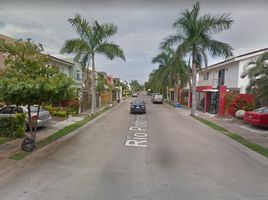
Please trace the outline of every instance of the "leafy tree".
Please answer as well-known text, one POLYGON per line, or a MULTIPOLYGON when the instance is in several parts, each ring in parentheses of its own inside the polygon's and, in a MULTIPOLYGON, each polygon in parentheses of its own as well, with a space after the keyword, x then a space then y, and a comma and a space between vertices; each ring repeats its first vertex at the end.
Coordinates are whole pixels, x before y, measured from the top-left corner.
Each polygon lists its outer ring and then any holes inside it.
POLYGON ((13 44, 8 44, 1 40, 0 43, 0 51, 5 57, 5 64, 6 70, 1 74, 0 85, 0 101, 4 101, 8 104, 23 105, 27 105, 29 126, 31 133, 31 137, 35 142, 36 138, 36 124, 39 116, 40 106, 44 103, 56 100, 62 100, 71 97, 74 93, 73 86, 73 81, 65 75, 59 71, 56 67, 48 66, 49 56, 42 54, 43 49, 40 44, 34 44, 31 40, 25 41, 18 41, 13 44), (31 114, 31 105, 38 105, 37 119, 32 119, 31 114))
POLYGON ((205 63, 207 66, 207 60, 206 53, 210 53, 213 57, 216 56, 224 56, 225 58, 229 57, 233 55, 231 51, 232 47, 228 44, 215 40, 212 36, 217 33, 225 30, 229 29, 233 22, 233 20, 227 14, 217 15, 213 16, 208 14, 200 15, 200 3, 196 2, 191 10, 186 9, 179 17, 174 23, 173 26, 176 30, 176 34, 171 35, 164 40, 160 46, 164 49, 170 47, 177 44, 177 54, 180 56, 185 56, 190 54, 191 58, 192 74, 192 104, 191 115, 195 115, 196 109, 196 71, 198 67, 200 67, 201 63, 205 63))
POLYGON ((75 17, 68 20, 71 25, 80 37, 73 39, 67 40, 61 50, 61 53, 72 53, 76 54, 76 60, 80 61, 85 69, 88 70, 91 63, 92 69, 92 113, 95 113, 96 105, 96 92, 95 79, 96 75, 95 60, 95 55, 99 54, 104 56, 111 60, 117 57, 121 58, 121 59, 125 60, 125 56, 123 51, 120 46, 112 42, 109 42, 109 38, 114 35, 117 31, 117 27, 112 24, 101 24, 100 25, 98 21, 94 21, 91 25, 85 18, 83 18, 78 14, 76 14, 75 17))
POLYGON ((150 88, 152 92, 158 92, 160 93, 164 89, 168 82, 168 79, 164 79, 165 75, 169 75, 167 74, 167 70, 162 66, 159 66, 159 67, 151 72, 149 76, 149 80, 150 88))
POLYGON ((249 80, 249 84, 247 88, 247 91, 256 95, 256 100, 260 101, 264 101, 263 105, 264 103, 265 105, 265 99, 267 104, 268 96, 268 53, 264 53, 255 59, 252 60, 245 65, 244 70, 241 77, 244 78, 248 75, 249 80))
POLYGON ((107 84, 107 80, 105 78, 102 74, 98 74, 98 78, 97 91, 99 92, 107 90, 106 89, 107 84))
POLYGON ((137 80, 131 80, 130 87, 131 85, 131 90, 134 91, 140 91, 144 88, 143 87, 137 80))

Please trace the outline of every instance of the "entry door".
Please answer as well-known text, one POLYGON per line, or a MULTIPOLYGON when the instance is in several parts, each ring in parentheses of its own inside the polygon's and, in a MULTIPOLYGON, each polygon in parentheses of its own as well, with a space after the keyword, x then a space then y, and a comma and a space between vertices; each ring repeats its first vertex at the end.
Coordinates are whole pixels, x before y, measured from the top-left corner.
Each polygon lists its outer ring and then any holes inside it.
POLYGON ((212 114, 216 114, 218 111, 219 94, 219 93, 220 92, 208 92, 207 99, 207 112, 208 112, 212 114))

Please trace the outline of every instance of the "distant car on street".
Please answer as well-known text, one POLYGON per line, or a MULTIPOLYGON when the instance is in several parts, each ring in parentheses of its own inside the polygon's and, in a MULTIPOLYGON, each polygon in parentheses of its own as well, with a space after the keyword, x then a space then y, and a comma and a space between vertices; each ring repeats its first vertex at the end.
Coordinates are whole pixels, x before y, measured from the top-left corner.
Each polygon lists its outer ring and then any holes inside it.
MULTIPOLYGON (((0 117, 8 117, 16 114, 17 113, 26 113, 27 116, 28 110, 26 106, 18 106, 18 107, 14 105, 11 106, 7 106, 0 109, 0 117)), ((40 127, 48 125, 51 123, 51 117, 50 113, 42 108, 40 108, 39 115, 37 121, 37 127, 40 127)), ((37 116, 38 106, 32 106, 30 107, 31 111, 31 116, 32 120, 36 120, 37 116)), ((26 127, 24 128, 28 129, 29 125, 28 118, 26 115, 26 127)))
POLYGON ((243 120, 252 125, 263 127, 268 127, 268 107, 261 107, 263 108, 259 108, 253 111, 247 111, 244 115, 243 120))
POLYGON ((144 101, 142 100, 135 100, 131 102, 130 107, 130 114, 140 113, 145 114, 146 112, 146 105, 144 101))
POLYGON ((132 97, 138 97, 138 93, 134 92, 136 93, 132 93, 132 97))
POLYGON ((152 102, 155 103, 159 103, 163 104, 163 95, 162 95, 158 93, 153 93, 152 96, 152 102))

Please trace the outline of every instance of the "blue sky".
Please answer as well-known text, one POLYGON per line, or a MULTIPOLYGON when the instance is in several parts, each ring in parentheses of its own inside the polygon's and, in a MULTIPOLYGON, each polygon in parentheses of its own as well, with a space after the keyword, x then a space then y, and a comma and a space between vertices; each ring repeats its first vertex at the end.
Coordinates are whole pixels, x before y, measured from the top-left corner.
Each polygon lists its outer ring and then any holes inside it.
MULTIPOLYGON (((166 0, 163 4, 159 1, 152 1, 139 0, 130 2, 117 0, 109 1, 75 1, 76 3, 51 1, 42 2, 22 0, 18 3, 12 0, 7 1, 3 0, 0 4, 0 33, 16 38, 31 38, 35 41, 43 44, 46 52, 59 58, 72 57, 72 55, 60 55, 59 50, 62 46, 65 40, 77 37, 75 33, 67 22, 68 18, 74 17, 75 13, 79 13, 89 21, 97 20, 102 23, 114 23, 118 28, 118 33, 110 39, 120 45, 125 52, 127 61, 125 62, 117 59, 112 61, 98 55, 96 61, 96 66, 99 71, 105 71, 114 76, 128 81, 136 79, 142 82, 147 81, 149 73, 158 66, 151 64, 152 58, 160 52, 159 45, 163 38, 173 33, 172 24, 179 14, 187 8, 190 8, 195 1, 179 1, 166 0)), ((234 48, 234 54, 237 55, 262 48, 268 47, 268 38, 267 36, 268 28, 265 21, 268 18, 267 5, 264 1, 259 0, 252 3, 249 1, 231 1, 227 0, 221 3, 216 3, 215 1, 201 0, 201 9, 203 13, 209 13, 213 14, 224 13, 229 13, 235 21, 231 29, 216 35, 215 38, 231 44, 234 48)), ((209 65, 222 60, 223 58, 209 58, 209 65)))

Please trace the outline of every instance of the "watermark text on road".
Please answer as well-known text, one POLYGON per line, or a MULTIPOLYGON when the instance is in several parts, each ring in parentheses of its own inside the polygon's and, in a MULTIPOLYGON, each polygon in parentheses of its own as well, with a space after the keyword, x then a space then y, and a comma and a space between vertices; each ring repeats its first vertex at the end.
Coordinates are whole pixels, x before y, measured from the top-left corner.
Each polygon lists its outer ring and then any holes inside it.
POLYGON ((146 118, 141 116, 137 116, 134 121, 132 126, 130 128, 129 126, 130 136, 127 136, 127 138, 125 142, 125 146, 136 147, 147 147, 148 137, 147 132, 146 134, 147 127, 147 123, 146 118))

